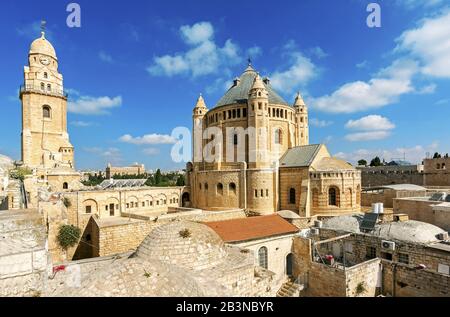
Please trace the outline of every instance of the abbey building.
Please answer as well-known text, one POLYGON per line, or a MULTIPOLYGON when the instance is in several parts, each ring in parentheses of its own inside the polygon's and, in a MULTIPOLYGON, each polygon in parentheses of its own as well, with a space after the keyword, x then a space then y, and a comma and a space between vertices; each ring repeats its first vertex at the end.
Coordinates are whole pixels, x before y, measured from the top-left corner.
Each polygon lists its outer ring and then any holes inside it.
POLYGON ((331 157, 325 145, 309 145, 308 107, 299 93, 292 105, 284 100, 272 87, 268 78, 262 78, 250 64, 239 78, 235 79, 232 86, 212 109, 208 109, 204 99, 200 96, 193 111, 194 159, 187 167, 193 206, 204 209, 215 210, 226 208, 240 208, 261 214, 269 214, 285 209, 293 211, 304 217, 320 214, 331 214, 350 213, 360 210, 360 172, 344 161, 331 157), (214 160, 207 156, 212 153, 214 160), (217 139, 223 140, 218 145, 217 139))

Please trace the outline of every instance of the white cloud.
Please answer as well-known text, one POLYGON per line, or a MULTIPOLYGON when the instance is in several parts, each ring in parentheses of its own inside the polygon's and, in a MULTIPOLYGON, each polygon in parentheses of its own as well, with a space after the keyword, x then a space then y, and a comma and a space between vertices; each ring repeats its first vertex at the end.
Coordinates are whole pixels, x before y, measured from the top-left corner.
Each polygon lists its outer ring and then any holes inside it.
POLYGON ((365 60, 361 62, 356 64, 356 67, 360 69, 367 68, 369 66, 369 62, 366 60, 365 60))
POLYGON ((271 77, 271 83, 274 88, 284 92, 289 93, 297 90, 300 85, 304 85, 317 76, 318 71, 317 67, 313 64, 309 58, 305 57, 302 53, 298 52, 290 53, 291 64, 287 70, 274 72, 271 77))
POLYGON ((364 131, 385 130, 391 130, 395 128, 395 125, 386 118, 379 115, 369 115, 364 117, 357 120, 350 120, 346 123, 345 127, 348 129, 360 130, 364 131))
POLYGON ((404 7, 408 9, 413 9, 419 7, 434 7, 443 3, 445 1, 441 0, 396 0, 395 3, 404 7))
POLYGON ((160 150, 156 148, 147 148, 143 150, 143 153, 146 155, 151 156, 155 156, 160 154, 160 150))
POLYGON ((309 121, 309 122, 312 126, 319 127, 326 127, 332 125, 333 123, 332 121, 322 120, 316 119, 318 118, 311 118, 309 121))
POLYGON ((317 46, 316 47, 310 48, 308 51, 310 54, 320 59, 324 58, 330 55, 324 51, 321 47, 317 46))
POLYGON ((450 10, 445 11, 447 12, 436 17, 424 19, 418 28, 405 31, 397 40, 398 44, 396 51, 398 52, 405 51, 420 59, 422 63, 421 71, 427 75, 443 78, 450 78, 450 10))
POLYGON ((119 107, 122 105, 122 97, 118 96, 113 98, 105 96, 103 97, 79 96, 77 100, 68 102, 68 111, 72 113, 88 115, 100 115, 109 114, 111 109, 119 107))
POLYGON ((418 94, 432 94, 436 91, 437 85, 435 84, 430 84, 423 87, 418 90, 417 91, 418 94))
POLYGON ((365 141, 381 140, 385 139, 390 136, 390 131, 369 131, 367 132, 360 132, 349 134, 345 136, 345 139, 352 142, 365 141))
POLYGON ((185 40, 186 44, 196 45, 207 41, 211 39, 214 34, 214 30, 212 25, 208 22, 200 22, 191 26, 185 25, 180 27, 180 32, 185 40))
POLYGON ((93 125, 93 123, 92 122, 80 121, 72 121, 70 124, 76 127, 88 127, 93 125))
POLYGON ((166 76, 170 77, 176 75, 191 75, 194 77, 216 73, 222 71, 228 67, 241 62, 240 51, 240 47, 229 38, 225 43, 223 47, 219 47, 214 41, 214 29, 210 22, 202 22, 189 26, 182 26, 180 29, 181 36, 185 43, 190 47, 186 52, 178 53, 174 55, 166 55, 154 57, 153 64, 146 69, 152 76, 166 76))
POLYGON ((128 134, 126 134, 119 138, 119 141, 126 143, 128 143, 138 145, 146 145, 167 144, 173 144, 177 142, 177 140, 171 136, 170 135, 152 134, 148 134, 141 137, 134 137, 128 134))
POLYGON ((404 94, 414 91, 412 83, 412 77, 417 71, 417 64, 414 60, 398 59, 392 63, 392 65, 382 70, 367 82, 357 81, 345 84, 331 94, 309 100, 309 104, 314 108, 325 112, 340 113, 351 113, 361 111, 366 111, 370 109, 379 108, 398 101, 399 97, 404 94))
POLYGON ((246 50, 246 55, 251 59, 257 58, 258 57, 262 55, 262 49, 258 46, 254 46, 249 48, 246 50))
POLYGON ((114 63, 114 61, 111 55, 103 51, 100 51, 98 57, 99 55, 100 60, 107 63, 114 63))
POLYGON ((450 98, 448 99, 441 99, 436 102, 435 105, 443 105, 450 104, 450 98))
POLYGON ((113 164, 119 164, 124 161, 123 160, 121 151, 117 148, 113 147, 108 148, 94 147, 86 147, 82 149, 86 152, 103 158, 105 162, 109 162, 113 164))
POLYGON ((369 162, 372 159, 377 156, 389 162, 394 159, 404 158, 408 161, 412 163, 421 163, 428 153, 433 153, 437 151, 439 146, 438 142, 435 142, 427 146, 418 145, 408 148, 404 147, 400 147, 393 149, 359 149, 355 151, 349 153, 339 152, 335 156, 348 161, 355 163, 360 159, 364 159, 369 162))

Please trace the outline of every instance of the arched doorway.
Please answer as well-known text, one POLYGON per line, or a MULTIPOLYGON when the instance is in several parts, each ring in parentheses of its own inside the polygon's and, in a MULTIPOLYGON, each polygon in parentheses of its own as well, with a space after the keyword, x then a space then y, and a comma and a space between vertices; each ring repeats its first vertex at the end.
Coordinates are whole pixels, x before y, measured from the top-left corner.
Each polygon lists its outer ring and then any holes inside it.
POLYGON ((294 254, 290 253, 286 256, 286 275, 288 276, 292 276, 293 274, 293 255, 294 254))
POLYGON ((186 193, 183 193, 182 198, 182 207, 190 207, 190 196, 188 192, 184 192, 186 193))

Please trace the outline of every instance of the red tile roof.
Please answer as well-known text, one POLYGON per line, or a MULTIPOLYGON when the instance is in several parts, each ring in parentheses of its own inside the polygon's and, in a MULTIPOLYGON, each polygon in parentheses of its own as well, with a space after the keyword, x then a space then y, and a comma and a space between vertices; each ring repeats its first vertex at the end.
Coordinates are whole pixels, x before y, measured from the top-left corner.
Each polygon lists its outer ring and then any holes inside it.
POLYGON ((278 215, 270 215, 266 216, 253 217, 204 223, 211 228, 226 242, 236 242, 252 240, 270 237, 280 235, 296 233, 299 229, 278 215))

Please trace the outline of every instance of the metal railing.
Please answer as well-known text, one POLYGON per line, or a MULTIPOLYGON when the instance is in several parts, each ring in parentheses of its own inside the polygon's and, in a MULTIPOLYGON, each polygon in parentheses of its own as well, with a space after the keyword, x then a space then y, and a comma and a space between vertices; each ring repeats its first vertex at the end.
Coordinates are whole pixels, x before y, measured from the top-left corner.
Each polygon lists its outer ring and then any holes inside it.
POLYGON ((48 89, 48 87, 44 87, 33 85, 21 85, 20 88, 20 97, 23 93, 28 92, 33 92, 50 95, 56 96, 60 96, 66 98, 70 97, 68 93, 62 89, 58 89, 52 88, 48 89))

